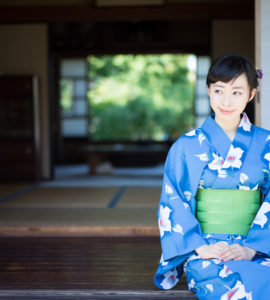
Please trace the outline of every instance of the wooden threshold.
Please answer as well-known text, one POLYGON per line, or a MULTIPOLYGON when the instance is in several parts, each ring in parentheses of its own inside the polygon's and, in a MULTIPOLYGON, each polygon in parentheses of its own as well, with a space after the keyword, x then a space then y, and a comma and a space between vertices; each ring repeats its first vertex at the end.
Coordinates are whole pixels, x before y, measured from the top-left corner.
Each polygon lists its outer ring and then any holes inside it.
POLYGON ((155 291, 143 290, 145 291, 128 290, 124 291, 120 290, 90 290, 92 291, 72 290, 67 291, 59 290, 2 290, 0 293, 0 299, 40 299, 63 299, 67 300, 82 299, 87 299, 91 300, 98 299, 111 299, 115 300, 120 299, 137 299, 178 299, 197 299, 194 294, 188 291, 183 291, 179 290, 173 291, 155 291))
POLYGON ((159 236, 158 226, 72 226, 68 226, 0 226, 0 237, 55 237, 59 236, 68 237, 66 236, 74 237, 78 236, 93 237, 104 237, 108 236, 121 237, 133 237, 138 236, 155 237, 159 236))

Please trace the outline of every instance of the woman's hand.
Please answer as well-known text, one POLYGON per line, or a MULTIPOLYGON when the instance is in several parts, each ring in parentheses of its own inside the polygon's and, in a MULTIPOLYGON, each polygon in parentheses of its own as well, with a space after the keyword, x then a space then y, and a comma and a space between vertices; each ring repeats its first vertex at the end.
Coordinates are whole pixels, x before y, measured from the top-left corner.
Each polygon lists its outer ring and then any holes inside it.
POLYGON ((203 259, 218 258, 218 260, 221 255, 222 254, 227 253, 229 247, 226 243, 222 242, 218 242, 210 245, 203 245, 198 248, 195 250, 198 255, 203 259))
POLYGON ((218 259, 223 261, 234 260, 252 260, 256 253, 256 251, 250 248, 242 246, 236 243, 231 245, 227 245, 227 244, 223 242, 219 242, 209 245, 203 245, 195 250, 198 255, 203 259, 217 258, 218 259))
POLYGON ((219 257, 219 259, 224 261, 233 260, 252 260, 256 253, 256 251, 250 248, 242 246, 236 243, 236 244, 229 245, 228 248, 223 251, 219 257))

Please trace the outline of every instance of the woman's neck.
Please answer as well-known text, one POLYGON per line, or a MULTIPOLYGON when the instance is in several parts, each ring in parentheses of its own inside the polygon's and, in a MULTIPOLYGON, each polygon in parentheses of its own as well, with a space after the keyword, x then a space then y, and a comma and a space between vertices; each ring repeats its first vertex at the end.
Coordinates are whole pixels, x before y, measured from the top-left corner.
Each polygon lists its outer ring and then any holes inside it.
POLYGON ((230 121, 232 122, 225 121, 221 119, 215 118, 215 120, 217 123, 224 131, 232 142, 234 138, 234 137, 240 122, 240 116, 238 119, 234 120, 230 121))

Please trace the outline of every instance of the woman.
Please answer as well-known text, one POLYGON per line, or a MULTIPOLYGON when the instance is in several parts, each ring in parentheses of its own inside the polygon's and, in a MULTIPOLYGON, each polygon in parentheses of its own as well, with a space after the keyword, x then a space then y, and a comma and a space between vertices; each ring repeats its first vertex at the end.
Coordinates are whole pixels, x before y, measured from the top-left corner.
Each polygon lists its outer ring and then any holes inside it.
POLYGON ((243 112, 248 102, 254 98, 258 83, 258 78, 262 78, 261 70, 256 71, 249 59, 239 55, 229 54, 219 58, 212 64, 207 77, 207 86, 211 106, 214 112, 205 120, 201 127, 181 136, 171 147, 165 164, 163 185, 158 214, 162 253, 160 264, 154 278, 155 285, 162 289, 169 289, 175 286, 184 271, 191 291, 195 292, 199 299, 268 299, 270 292, 270 171, 270 131, 252 125, 249 121, 247 115, 243 112))

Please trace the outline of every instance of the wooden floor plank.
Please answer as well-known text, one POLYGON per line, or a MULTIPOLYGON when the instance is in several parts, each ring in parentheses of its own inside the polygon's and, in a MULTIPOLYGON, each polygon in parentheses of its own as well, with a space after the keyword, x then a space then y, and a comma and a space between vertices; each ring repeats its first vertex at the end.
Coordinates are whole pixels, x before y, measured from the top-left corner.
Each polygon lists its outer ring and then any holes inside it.
POLYGON ((16 237, 0 237, 0 299, 123 299, 197 299, 187 289, 186 281, 183 277, 177 287, 169 291, 161 291, 154 286, 153 277, 160 259, 160 245, 159 238, 153 237, 64 237, 57 238, 53 237, 32 237, 28 238, 16 237))
POLYGON ((106 291, 94 290, 90 291, 72 290, 68 291, 54 290, 38 290, 40 291, 26 290, 23 291, 19 290, 8 290, 6 291, 0 291, 0 299, 3 297, 7 297, 4 299, 18 299, 19 296, 21 300, 22 299, 29 299, 29 297, 33 297, 31 299, 89 299, 93 300, 96 299, 127 299, 129 300, 134 299, 138 300, 139 299, 196 299, 193 294, 182 291, 177 291, 173 292, 169 291, 142 291, 138 292, 133 290, 131 290, 124 292, 120 290, 110 290, 106 291))

